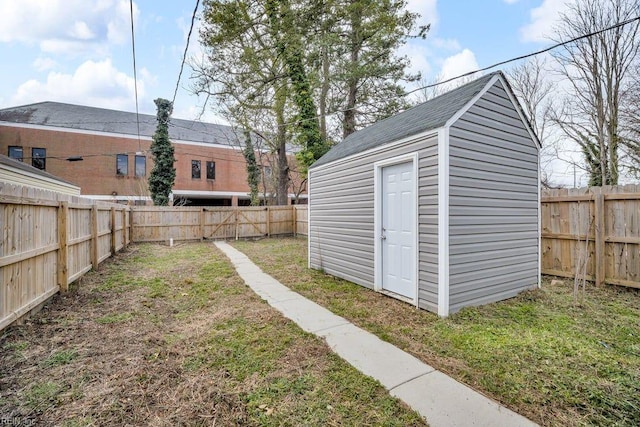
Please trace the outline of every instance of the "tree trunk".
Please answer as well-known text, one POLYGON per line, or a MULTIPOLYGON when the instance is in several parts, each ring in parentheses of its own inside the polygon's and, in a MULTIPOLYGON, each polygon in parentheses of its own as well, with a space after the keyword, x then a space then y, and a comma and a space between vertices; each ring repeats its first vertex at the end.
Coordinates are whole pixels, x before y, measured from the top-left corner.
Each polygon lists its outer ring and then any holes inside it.
POLYGON ((320 124, 320 130, 321 136, 324 141, 328 140, 326 119, 327 109, 327 98, 330 86, 329 62, 328 48, 325 43, 322 47, 322 80, 320 97, 319 102, 320 124))
POLYGON ((284 84, 277 88, 276 94, 275 111, 277 123, 276 147, 277 159, 277 168, 276 205, 288 205, 289 172, 288 160, 286 153, 286 124, 284 112, 286 103, 286 97, 287 88, 284 84))
MULTIPOLYGON (((361 12, 361 8, 357 0, 353 0, 351 4, 350 19, 351 23, 350 46, 350 60, 351 70, 355 69, 358 62, 362 46, 361 23, 362 16, 361 12)), ((344 113, 343 132, 343 137, 345 138, 356 131, 356 113, 355 108, 357 100, 359 79, 352 71, 349 78, 347 92, 347 100, 344 113)))

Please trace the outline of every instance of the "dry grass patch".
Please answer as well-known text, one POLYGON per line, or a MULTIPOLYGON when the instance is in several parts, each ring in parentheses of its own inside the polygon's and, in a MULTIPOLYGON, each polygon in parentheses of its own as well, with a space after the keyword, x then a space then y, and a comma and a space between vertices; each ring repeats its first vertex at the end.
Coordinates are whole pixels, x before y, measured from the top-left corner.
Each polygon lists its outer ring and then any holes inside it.
POLYGON ((640 425, 640 290, 612 287, 588 287, 581 304, 574 304, 572 284, 552 286, 547 278, 542 289, 524 293, 510 300, 477 308, 467 308, 445 319, 359 286, 307 268, 307 239, 266 239, 255 242, 235 242, 235 246, 245 253, 265 271, 293 289, 395 345, 406 350, 431 365, 501 402, 512 409, 543 425, 565 426, 588 425, 640 425))
POLYGON ((62 426, 105 425, 267 425, 424 425, 419 416, 391 397, 380 384, 360 374, 332 353, 322 341, 304 332, 267 305, 247 288, 224 257, 213 245, 203 243, 169 247, 157 245, 135 245, 88 275, 68 293, 58 296, 40 313, 23 325, 9 328, 0 337, 0 421, 62 426))

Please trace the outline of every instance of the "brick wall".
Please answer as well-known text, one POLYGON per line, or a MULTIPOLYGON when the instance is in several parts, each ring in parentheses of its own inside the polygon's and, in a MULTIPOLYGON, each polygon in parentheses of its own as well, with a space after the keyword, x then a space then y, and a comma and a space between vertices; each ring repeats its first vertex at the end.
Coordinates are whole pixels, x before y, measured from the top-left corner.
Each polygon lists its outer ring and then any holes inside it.
MULTIPOLYGON (((118 198, 149 196, 147 180, 153 166, 149 149, 151 141, 149 140, 98 134, 57 131, 22 127, 0 126, 0 152, 8 156, 9 146, 23 146, 24 161, 31 164, 31 148, 46 148, 46 171, 80 187, 82 195, 103 196, 118 198), (128 153, 128 173, 124 176, 117 176, 116 171, 116 157, 118 153, 128 153), (146 159, 146 174, 144 178, 135 176, 135 152, 142 152, 146 159), (65 159, 74 156, 82 156, 82 161, 70 162, 65 159)), ((173 191, 216 192, 221 198, 220 193, 229 193, 229 199, 235 199, 230 193, 245 193, 249 191, 244 157, 238 147, 221 148, 202 144, 178 143, 174 143, 176 162, 176 179, 173 191), (192 160, 201 160, 201 178, 192 179, 192 160), (215 161, 215 180, 207 179, 206 161, 215 161)))

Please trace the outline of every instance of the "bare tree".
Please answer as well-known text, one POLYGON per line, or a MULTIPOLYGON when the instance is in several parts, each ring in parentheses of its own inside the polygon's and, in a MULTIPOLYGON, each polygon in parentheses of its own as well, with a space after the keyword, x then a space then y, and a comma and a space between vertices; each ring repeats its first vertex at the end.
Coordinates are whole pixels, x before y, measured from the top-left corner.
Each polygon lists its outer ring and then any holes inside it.
POLYGON ((560 74, 569 82, 571 89, 553 111, 552 118, 566 136, 579 145, 590 177, 589 185, 617 185, 619 176, 620 125, 620 112, 622 88, 630 75, 630 68, 638 54, 640 47, 639 29, 640 22, 636 21, 603 32, 599 31, 636 17, 640 14, 640 4, 635 0, 578 0, 566 13, 561 15, 560 24, 555 31, 555 37, 558 41, 572 39, 589 34, 596 34, 577 40, 552 54, 558 63, 560 74))
POLYGON ((532 127, 542 144, 540 159, 542 172, 541 183, 545 188, 554 188, 551 174, 547 171, 551 162, 557 158, 557 142, 551 135, 549 123, 550 111, 552 107, 552 97, 553 85, 548 76, 548 65, 546 60, 535 57, 519 63, 514 67, 507 71, 509 82, 524 112, 532 127))
POLYGON ((622 123, 621 141, 622 149, 621 163, 625 166, 631 175, 640 180, 640 56, 636 61, 632 76, 623 93, 623 102, 621 123, 622 123))
POLYGON ((536 56, 520 63, 508 71, 507 73, 512 89, 519 100, 525 114, 540 140, 544 141, 547 134, 549 113, 551 106, 551 102, 550 95, 553 89, 553 85, 550 80, 546 77, 548 73, 546 61, 536 56))

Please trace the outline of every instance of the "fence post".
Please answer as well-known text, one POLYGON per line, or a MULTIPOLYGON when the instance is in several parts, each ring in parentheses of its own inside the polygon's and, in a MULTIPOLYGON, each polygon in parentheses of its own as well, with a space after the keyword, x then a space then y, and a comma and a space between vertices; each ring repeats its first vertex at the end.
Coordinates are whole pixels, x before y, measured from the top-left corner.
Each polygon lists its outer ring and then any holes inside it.
POLYGON ((200 214, 199 218, 200 224, 200 237, 201 241, 204 241, 205 237, 205 209, 203 206, 200 210, 200 214))
POLYGON ((296 205, 291 205, 292 209, 292 214, 293 232, 293 236, 295 237, 297 233, 297 210, 296 205))
POLYGON ((126 214, 128 208, 123 208, 121 212, 122 214, 122 238, 123 248, 127 247, 128 245, 127 233, 126 214))
POLYGON ((605 279, 605 219, 604 198, 604 194, 600 193, 595 195, 595 209, 594 213, 595 217, 595 266, 596 286, 599 286, 604 283, 605 279))
POLYGON ((91 225, 92 229, 91 250, 91 260, 94 270, 98 269, 99 258, 99 254, 98 250, 99 246, 98 225, 98 209, 96 204, 93 204, 91 211, 91 225))
POLYGON ((69 210, 68 206, 68 202, 60 202, 58 213, 58 238, 59 244, 57 273, 58 279, 58 285, 62 293, 68 291, 68 232, 67 228, 68 222, 68 214, 69 210))
POLYGON ((235 209, 235 240, 238 240, 239 236, 239 211, 237 207, 235 209))
POLYGON ((111 207, 111 232, 110 239, 111 237, 110 251, 112 255, 115 255, 116 251, 116 216, 115 211, 116 213, 115 207, 111 207))
POLYGON ((128 224, 128 228, 129 237, 128 239, 130 244, 133 240, 134 236, 133 230, 133 226, 134 208, 130 207, 129 206, 128 224))
POLYGON ((269 206, 267 206, 266 209, 266 217, 267 233, 267 237, 270 237, 271 231, 271 211, 269 206))

